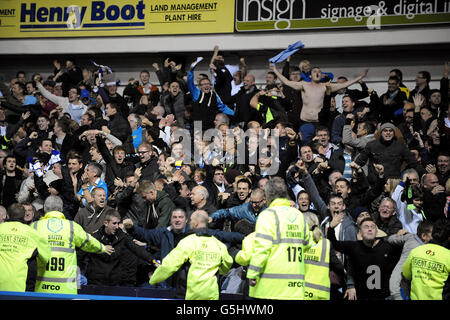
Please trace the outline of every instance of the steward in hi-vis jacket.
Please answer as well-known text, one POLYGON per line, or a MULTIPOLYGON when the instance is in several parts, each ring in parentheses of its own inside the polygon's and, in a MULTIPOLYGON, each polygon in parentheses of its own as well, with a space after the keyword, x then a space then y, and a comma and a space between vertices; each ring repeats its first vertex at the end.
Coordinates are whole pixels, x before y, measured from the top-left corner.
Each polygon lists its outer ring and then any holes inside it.
POLYGON ((47 264, 38 264, 38 275, 35 288, 36 293, 37 292, 71 294, 77 294, 77 262, 76 247, 84 251, 95 253, 102 253, 107 252, 107 248, 96 239, 85 232, 81 226, 71 220, 66 220, 63 213, 56 211, 49 211, 40 220, 35 222, 32 226, 39 234, 44 235, 51 248, 51 256, 47 264))
POLYGON ((254 246, 246 278, 250 278, 250 285, 255 288, 250 287, 249 294, 252 298, 267 299, 303 300, 305 295, 305 266, 304 255, 306 250, 310 248, 313 242, 311 233, 302 213, 298 210, 290 206, 290 201, 286 198, 277 198, 272 201, 267 209, 260 213, 256 222, 254 246))

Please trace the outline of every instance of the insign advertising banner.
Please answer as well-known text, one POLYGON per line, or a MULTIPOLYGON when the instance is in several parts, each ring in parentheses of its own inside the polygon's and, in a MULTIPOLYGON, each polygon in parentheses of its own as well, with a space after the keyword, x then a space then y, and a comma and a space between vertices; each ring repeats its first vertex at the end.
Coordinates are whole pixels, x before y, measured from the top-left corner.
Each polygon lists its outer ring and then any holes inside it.
POLYGON ((83 0, 0 0, 0 38, 62 37, 109 36, 124 36, 186 34, 228 33, 234 32, 234 16, 235 0, 127 0, 105 1, 83 0))
POLYGON ((450 0, 319 0, 236 0, 236 19, 235 28, 237 32, 257 31, 290 30, 328 28, 364 27, 371 29, 379 29, 383 26, 414 25, 444 23, 450 23, 450 0))

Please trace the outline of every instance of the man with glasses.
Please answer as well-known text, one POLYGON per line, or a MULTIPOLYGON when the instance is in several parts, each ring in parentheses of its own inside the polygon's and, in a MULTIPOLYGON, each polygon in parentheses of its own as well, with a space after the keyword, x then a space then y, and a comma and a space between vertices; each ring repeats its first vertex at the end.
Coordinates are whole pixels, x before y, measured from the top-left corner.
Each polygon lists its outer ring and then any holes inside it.
POLYGON ((140 162, 136 164, 136 168, 141 168, 141 176, 139 181, 148 180, 154 182, 158 177, 160 173, 159 173, 157 161, 157 157, 154 156, 153 148, 151 144, 143 141, 137 149, 136 153, 139 158, 140 162))
POLYGON ((187 83, 193 99, 192 108, 193 106, 192 121, 202 121, 202 130, 206 130, 214 127, 214 120, 217 113, 221 112, 231 116, 233 116, 235 112, 222 102, 220 98, 213 89, 210 80, 206 78, 199 81, 199 89, 194 83, 194 69, 197 64, 192 64, 188 73, 187 83))
POLYGON ((415 88, 411 91, 409 99, 410 102, 413 102, 414 97, 416 94, 420 94, 426 99, 428 99, 430 91, 429 83, 431 80, 431 76, 429 72, 427 71, 421 71, 417 73, 416 78, 415 80, 416 84, 415 88))
POLYGON ((211 215, 210 216, 210 221, 215 221, 223 219, 231 219, 236 221, 241 219, 245 219, 254 224, 256 223, 256 220, 260 212, 262 212, 266 207, 266 202, 264 192, 262 189, 257 188, 252 191, 250 197, 250 201, 234 207, 218 210, 211 215))

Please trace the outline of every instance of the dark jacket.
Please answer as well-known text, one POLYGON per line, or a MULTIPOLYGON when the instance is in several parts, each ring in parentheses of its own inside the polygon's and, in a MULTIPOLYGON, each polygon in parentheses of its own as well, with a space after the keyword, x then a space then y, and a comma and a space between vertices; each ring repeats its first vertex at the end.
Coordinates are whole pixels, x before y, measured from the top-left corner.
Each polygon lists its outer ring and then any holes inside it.
POLYGON ((373 219, 376 223, 378 228, 385 232, 388 236, 395 234, 401 229, 403 228, 402 224, 399 220, 396 215, 392 215, 388 220, 383 222, 380 217, 379 211, 372 214, 373 219))
MULTIPOLYGON (((302 100, 301 91, 299 91, 287 86, 283 86, 282 89, 284 95, 286 100, 287 99, 292 107, 292 108, 288 113, 289 122, 293 124, 294 130, 298 130, 300 126, 300 115, 303 103, 302 100)), ((290 66, 289 62, 285 61, 283 68, 282 73, 285 77, 289 79, 289 72, 290 66)))
POLYGON ((154 182, 160 175, 156 156, 151 158, 147 162, 143 163, 140 162, 135 165, 135 168, 142 168, 140 181, 147 180, 154 182))
POLYGON ((168 194, 170 199, 173 201, 177 208, 181 208, 185 210, 185 211, 189 211, 189 207, 191 201, 189 197, 183 198, 179 193, 179 188, 181 188, 181 185, 177 182, 171 182, 173 183, 164 184, 163 191, 164 191, 168 194))
POLYGON ((352 113, 356 116, 357 116, 356 111, 356 107, 354 112, 344 112, 340 115, 335 118, 332 125, 331 134, 331 142, 337 145, 339 145, 342 141, 342 135, 344 126, 346 123, 346 118, 347 114, 352 113))
POLYGON ((137 192, 134 192, 134 187, 128 186, 117 193, 115 197, 115 201, 119 212, 123 218, 129 218, 133 220, 134 224, 142 227, 146 227, 148 222, 147 217, 147 204, 146 200, 141 197, 137 192))
POLYGON ((236 206, 238 206, 244 203, 245 201, 240 200, 237 193, 235 192, 233 192, 227 199, 225 202, 225 208, 230 208, 236 206))
POLYGON ((116 113, 115 115, 109 116, 108 128, 111 132, 111 134, 118 138, 120 140, 124 143, 128 140, 126 139, 131 139, 131 130, 130 126, 128 122, 120 113, 116 113))
POLYGON ((386 178, 396 178, 400 177, 403 162, 406 162, 408 168, 417 168, 417 162, 412 154, 405 144, 399 141, 395 138, 389 142, 383 141, 382 136, 379 139, 369 142, 355 160, 355 161, 359 166, 363 166, 370 159, 369 174, 373 171, 373 163, 384 165, 384 173, 386 178))
POLYGON ((163 191, 157 191, 156 200, 152 203, 148 204, 147 218, 148 224, 148 228, 152 229, 156 227, 165 227, 169 226, 170 222, 170 218, 172 214, 172 211, 176 208, 175 205, 169 197, 167 193, 163 191))
POLYGON ((346 210, 351 213, 356 207, 365 206, 369 206, 383 191, 386 179, 377 178, 374 184, 371 185, 371 187, 361 192, 359 187, 363 187, 363 184, 367 183, 367 180, 365 178, 364 173, 360 173, 356 183, 352 183, 352 191, 349 195, 344 201, 346 205, 346 210))
POLYGON ((123 180, 128 172, 134 172, 134 166, 125 159, 122 164, 117 164, 113 156, 107 148, 105 143, 105 139, 98 136, 96 138, 98 148, 106 165, 105 177, 105 181, 107 184, 108 190, 114 191, 115 189, 114 181, 117 177, 123 180))
POLYGON ((336 251, 343 253, 349 257, 349 262, 352 267, 349 273, 354 279, 356 291, 358 296, 358 300, 385 300, 389 295, 389 279, 395 266, 397 263, 400 255, 398 250, 382 239, 372 248, 368 247, 361 241, 337 241, 333 228, 329 228, 327 232, 327 238, 329 239, 336 251), (377 285, 373 285, 375 273, 377 276, 377 285), (378 272, 374 271, 373 266, 377 266, 378 272))
POLYGON ((16 169, 14 177, 7 177, 5 169, 0 171, 0 202, 6 209, 13 203, 17 202, 16 198, 16 194, 20 191, 20 187, 22 182, 24 178, 22 173, 20 170, 16 169))
POLYGON ((221 100, 227 105, 231 103, 231 94, 232 88, 231 83, 233 80, 233 76, 228 69, 224 66, 217 68, 215 72, 216 74, 216 79, 214 87, 221 100))
POLYGON ((234 120, 236 123, 243 122, 248 122, 249 120, 257 115, 257 111, 250 107, 250 99, 259 91, 255 85, 246 90, 243 85, 239 91, 239 92, 232 96, 231 100, 235 105, 235 111, 234 120))
POLYGON ((80 208, 74 219, 74 221, 80 225, 86 232, 92 234, 100 229, 104 224, 106 216, 109 212, 114 211, 114 209, 107 205, 99 210, 95 210, 94 206, 84 207, 80 208))
POLYGON ((291 105, 289 100, 280 97, 274 96, 261 95, 258 99, 258 111, 263 120, 262 125, 264 125, 272 121, 276 122, 280 121, 284 122, 288 122, 288 118, 287 111, 288 110, 292 109, 292 105, 291 105), (272 116, 272 118, 269 117, 269 109, 272 116))
POLYGON ((74 66, 74 68, 65 71, 58 80, 62 82, 62 87, 64 96, 68 96, 68 91, 69 91, 71 87, 76 86, 83 80, 83 77, 82 72, 80 68, 76 66, 74 66))
MULTIPOLYGON (((69 169, 65 164, 61 169, 63 178, 62 189, 60 195, 63 200, 63 212, 66 218, 72 220, 75 216, 79 208, 79 204, 78 200, 74 197, 74 188, 72 180, 69 169)), ((81 177, 83 173, 83 169, 80 169, 76 175, 77 179, 77 184, 75 190, 81 190, 81 177)))
POLYGON ((135 264, 129 264, 126 258, 130 250, 135 255, 151 264, 153 257, 146 249, 135 244, 130 236, 122 231, 121 228, 117 229, 116 235, 106 235, 104 225, 92 235, 104 245, 111 245, 114 249, 114 253, 110 255, 105 253, 101 254, 88 254, 88 264, 86 272, 86 276, 90 285, 104 285, 108 286, 129 285, 136 281, 136 274, 135 270, 129 270, 128 268, 134 268, 135 264))
MULTIPOLYGON (((423 209, 425 216, 430 222, 434 222, 440 219, 445 218, 444 212, 444 208, 446 204, 446 196, 445 192, 434 194, 430 190, 423 189, 424 193, 423 200, 423 209)), ((450 215, 446 218, 450 220, 450 215)))
POLYGON ((75 138, 72 134, 67 133, 60 147, 57 146, 56 141, 56 137, 57 136, 53 135, 51 140, 54 148, 59 151, 64 162, 65 160, 66 162, 68 152, 72 150, 74 146, 77 142, 75 138))
POLYGON ((380 98, 380 108, 379 112, 382 124, 384 122, 391 121, 395 118, 394 114, 397 110, 402 108, 404 104, 404 103, 407 99, 405 92, 404 92, 399 89, 398 89, 396 94, 392 98, 392 104, 384 104, 384 97, 388 98, 390 97, 390 93, 388 92, 384 93, 380 98))
POLYGON ((185 101, 185 96, 183 92, 179 92, 177 96, 173 96, 170 92, 165 92, 161 97, 161 105, 165 108, 165 112, 168 114, 173 114, 182 127, 184 127, 184 121, 185 101))
MULTIPOLYGON (((114 96, 107 95, 109 102, 117 104, 119 107, 121 115, 126 119, 128 117, 130 108, 128 106, 126 100, 119 94, 117 92, 115 96, 114 96)), ((103 103, 106 105, 106 102, 103 103)))
POLYGON ((210 215, 216 211, 217 211, 217 208, 211 203, 207 202, 203 207, 197 208, 193 208, 192 212, 198 210, 203 210, 207 212, 210 215))

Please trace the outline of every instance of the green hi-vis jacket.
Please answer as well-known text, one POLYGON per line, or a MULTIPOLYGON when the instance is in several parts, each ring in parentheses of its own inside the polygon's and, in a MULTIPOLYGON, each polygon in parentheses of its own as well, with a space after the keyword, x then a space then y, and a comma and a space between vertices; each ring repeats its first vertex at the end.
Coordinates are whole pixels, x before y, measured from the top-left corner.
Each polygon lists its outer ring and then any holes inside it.
POLYGON ((105 247, 96 239, 85 232, 81 226, 73 221, 65 219, 63 213, 56 211, 50 211, 38 221, 33 224, 33 228, 40 234, 44 236, 51 248, 51 256, 47 264, 38 264, 38 274, 35 289, 36 292, 72 294, 77 294, 77 258, 75 249, 78 247, 84 251, 94 253, 105 253, 105 247))
POLYGON ((411 280, 411 300, 443 300, 443 292, 444 284, 448 279, 450 271, 450 250, 436 244, 429 243, 415 248, 411 251, 403 266, 403 275, 407 280, 411 280))
POLYGON ((319 242, 311 246, 305 253, 305 300, 330 300, 330 281, 329 270, 330 248, 331 248, 330 241, 322 238, 319 242))
POLYGON ((237 253, 235 259, 236 263, 237 263, 243 266, 247 266, 249 263, 251 259, 251 255, 253 251, 255 236, 255 232, 252 232, 243 239, 242 244, 241 250, 237 253))
POLYGON ((305 267, 304 258, 305 250, 309 249, 313 243, 311 232, 302 213, 295 208, 290 207, 290 202, 286 199, 275 199, 267 208, 259 214, 255 228, 255 240, 247 275, 248 279, 256 279, 256 284, 253 291, 249 295, 254 298, 292 300, 303 300, 305 293, 305 267))
POLYGON ((18 291, 25 292, 28 269, 27 261, 37 253, 37 261, 43 264, 47 263, 51 256, 50 248, 45 238, 27 225, 23 223, 15 221, 8 221, 0 224, 0 291, 18 291))
POLYGON ((216 273, 227 274, 233 262, 232 258, 228 253, 226 246, 213 236, 208 234, 202 235, 199 231, 182 239, 178 244, 163 260, 161 264, 155 271, 149 282, 153 285, 162 281, 168 278, 180 268, 187 260, 190 264, 187 276, 187 286, 185 300, 219 300, 219 289, 217 281, 216 273))

